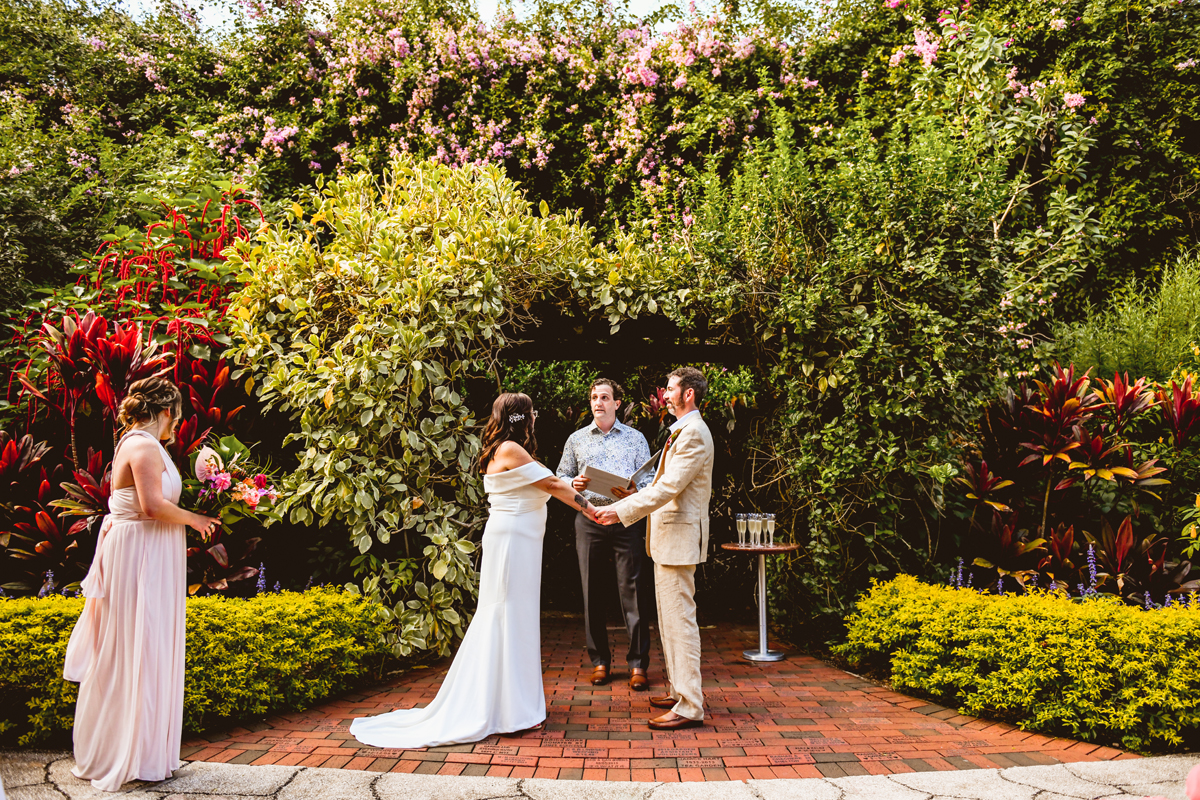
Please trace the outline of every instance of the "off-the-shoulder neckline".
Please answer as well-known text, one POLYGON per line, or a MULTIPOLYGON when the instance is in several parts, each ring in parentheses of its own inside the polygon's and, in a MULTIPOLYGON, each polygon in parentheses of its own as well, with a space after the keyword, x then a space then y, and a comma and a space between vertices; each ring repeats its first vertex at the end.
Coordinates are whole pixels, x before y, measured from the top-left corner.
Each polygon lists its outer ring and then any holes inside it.
POLYGON ((527 462, 527 463, 520 466, 494 473, 484 473, 484 478, 495 478, 510 474, 527 468, 531 466, 536 466, 548 470, 549 468, 536 461, 527 462))

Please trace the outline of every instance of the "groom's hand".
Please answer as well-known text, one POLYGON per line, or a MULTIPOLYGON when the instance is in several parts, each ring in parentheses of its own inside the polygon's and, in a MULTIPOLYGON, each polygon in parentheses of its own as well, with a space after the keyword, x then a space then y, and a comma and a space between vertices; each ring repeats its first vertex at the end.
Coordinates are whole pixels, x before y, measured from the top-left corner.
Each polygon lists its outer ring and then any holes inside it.
POLYGON ((596 512, 596 522, 603 525, 611 525, 619 523, 619 517, 616 511, 609 508, 599 508, 596 512))
POLYGON ((632 482, 626 487, 614 487, 612 491, 613 495, 619 500, 630 496, 638 491, 636 487, 632 482))

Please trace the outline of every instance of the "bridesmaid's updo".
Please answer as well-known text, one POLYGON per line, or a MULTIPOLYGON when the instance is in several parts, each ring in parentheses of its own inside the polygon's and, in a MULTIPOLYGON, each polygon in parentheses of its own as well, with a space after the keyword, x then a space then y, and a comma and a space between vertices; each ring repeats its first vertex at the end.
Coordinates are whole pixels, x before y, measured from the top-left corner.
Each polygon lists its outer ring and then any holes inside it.
POLYGON ((178 420, 182 412, 182 397, 180 391, 172 382, 160 377, 153 377, 140 380, 131 385, 129 392, 119 405, 119 423, 127 429, 135 425, 146 423, 154 419, 164 410, 170 410, 174 419, 178 420))
POLYGON ((534 428, 532 399, 527 395, 522 393, 503 393, 494 401, 491 415, 486 425, 482 439, 479 466, 480 471, 484 471, 500 446, 505 441, 514 441, 523 446, 530 455, 536 458, 537 443, 534 428))

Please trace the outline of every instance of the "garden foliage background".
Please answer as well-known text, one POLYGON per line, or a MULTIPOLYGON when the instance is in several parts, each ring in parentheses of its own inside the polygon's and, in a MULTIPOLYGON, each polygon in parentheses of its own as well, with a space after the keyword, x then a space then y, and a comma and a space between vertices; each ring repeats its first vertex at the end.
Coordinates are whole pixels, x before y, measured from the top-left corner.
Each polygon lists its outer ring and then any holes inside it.
MULTIPOLYGON (((542 456, 553 465, 565 434, 582 419, 584 387, 601 371, 628 383, 634 420, 656 441, 666 421, 652 391, 670 364, 652 362, 656 344, 739 345, 742 362, 708 366, 715 387, 706 414, 725 423, 717 520, 750 506, 778 511, 803 550, 772 573, 773 608, 788 629, 840 618, 871 575, 940 574, 960 556, 979 569, 978 585, 1037 576, 1085 584, 1087 543, 1118 559, 1091 586, 1155 603, 1188 584, 1186 527, 1197 490, 1194 391, 1183 373, 1197 368, 1194 304, 1158 304, 1172 344, 1146 372, 1180 408, 1164 400, 1133 427, 1077 417, 1050 432, 1037 406, 1104 388, 1068 381, 1058 394, 1019 388, 1056 359, 1114 370, 1146 365, 1122 354, 1132 315, 1110 320, 1109 297, 1155 297, 1161 275, 1200 275, 1193 249, 1200 231, 1200 8, 1196 1, 971 3, 948 9, 923 2, 730 5, 709 18, 673 6, 642 22, 604 5, 542 3, 527 19, 478 20, 466 5, 445 2, 343 3, 327 14, 310 6, 252 1, 230 9, 228 31, 204 34, 186 9, 165 3, 156 17, 139 21, 91 4, 24 0, 0 14, 0 287, 15 336, 5 352, 4 575, 9 591, 45 591, 50 569, 61 587, 81 578, 104 495, 113 399, 160 354, 188 387, 189 448, 207 430, 248 440, 281 472, 286 522, 190 553, 196 591, 247 591, 258 561, 287 581, 351 582, 393 619, 395 652, 447 651, 473 607, 475 546, 484 507, 470 465, 477 426, 497 388, 531 388, 558 420, 544 429, 542 456), (627 355, 528 363, 505 357, 518 342, 595 339, 627 355), (1011 430, 1033 430, 1010 441, 993 437, 994 408, 1010 389, 1011 430), (1014 454, 1037 435, 1051 460, 1023 466, 1014 454), (1138 533, 1137 570, 1123 569, 1125 518, 1138 533), (108 324, 125 336, 126 357, 111 359, 108 324), (1071 468, 1091 480, 1061 485, 1071 468)), ((569 608, 577 595, 569 545, 548 546, 546 598, 569 608)), ((704 601, 749 583, 749 566, 717 559, 706 571, 704 601)))

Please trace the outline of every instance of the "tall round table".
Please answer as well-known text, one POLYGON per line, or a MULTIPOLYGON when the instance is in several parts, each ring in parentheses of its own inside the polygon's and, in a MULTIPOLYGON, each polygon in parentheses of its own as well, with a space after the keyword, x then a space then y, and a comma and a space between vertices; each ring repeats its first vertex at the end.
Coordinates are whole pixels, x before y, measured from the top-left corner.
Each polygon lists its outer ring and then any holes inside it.
POLYGON ((757 662, 772 662, 782 660, 786 657, 783 652, 769 650, 767 639, 767 601, 765 556, 779 554, 798 550, 800 545, 792 543, 780 543, 756 546, 733 543, 721 544, 722 550, 758 555, 759 650, 743 650, 743 657, 747 660, 757 662))

